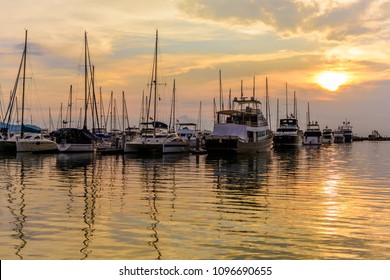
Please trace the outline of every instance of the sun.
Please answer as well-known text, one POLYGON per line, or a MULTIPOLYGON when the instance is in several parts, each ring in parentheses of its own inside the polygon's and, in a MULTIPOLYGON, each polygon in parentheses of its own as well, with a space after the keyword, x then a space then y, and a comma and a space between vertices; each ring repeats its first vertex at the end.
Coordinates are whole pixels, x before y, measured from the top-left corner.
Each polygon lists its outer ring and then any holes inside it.
POLYGON ((338 90, 340 86, 344 84, 348 81, 349 77, 348 75, 343 73, 330 71, 326 71, 319 74, 316 79, 317 83, 324 88, 330 91, 334 91, 338 90))

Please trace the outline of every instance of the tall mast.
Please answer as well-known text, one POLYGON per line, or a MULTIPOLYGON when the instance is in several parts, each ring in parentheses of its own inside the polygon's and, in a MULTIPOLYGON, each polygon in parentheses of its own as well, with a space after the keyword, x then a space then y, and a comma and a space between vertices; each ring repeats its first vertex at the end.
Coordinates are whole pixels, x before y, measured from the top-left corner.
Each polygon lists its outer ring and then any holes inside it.
POLYGON ((106 126, 103 121, 105 117, 103 101, 102 96, 102 91, 100 86, 99 90, 100 100, 100 121, 102 128, 106 129, 106 126))
POLYGON ((112 133, 113 130, 113 109, 114 105, 113 98, 113 91, 111 91, 110 102, 110 127, 112 133))
POLYGON ((277 122, 276 127, 279 127, 280 126, 279 119, 279 99, 277 99, 277 122))
POLYGON ((243 80, 241 80, 241 99, 243 99, 243 80))
POLYGON ((266 116, 269 126, 270 130, 271 128, 271 124, 270 111, 269 100, 268 83, 268 79, 266 76, 266 116))
POLYGON ((287 82, 286 83, 286 118, 288 118, 288 97, 287 94, 288 96, 287 82))
POLYGON ((156 128, 155 130, 156 124, 157 106, 157 65, 158 61, 157 57, 158 53, 158 30, 156 30, 156 34, 155 51, 155 59, 154 78, 154 112, 153 125, 154 137, 156 133, 156 128))
POLYGON ((84 60, 84 70, 85 90, 84 94, 85 92, 84 115, 84 120, 83 129, 86 129, 87 125, 87 108, 88 96, 87 92, 88 84, 88 74, 87 55, 87 33, 85 30, 84 47, 84 55, 85 53, 84 60))
POLYGON ((253 97, 255 100, 255 76, 253 76, 253 97))
POLYGON ((125 131, 125 95, 123 90, 122 92, 122 119, 123 131, 125 131))
POLYGON ((69 107, 69 129, 72 125, 72 85, 70 85, 69 103, 68 105, 69 107))
POLYGON ((202 110, 202 101, 200 101, 200 103, 198 115, 198 122, 199 130, 201 130, 202 126, 201 112, 202 110))
POLYGON ((221 74, 221 70, 219 70, 219 92, 220 106, 220 110, 224 109, 222 107, 222 98, 223 100, 222 93, 222 81, 221 74))
POLYGON ((176 93, 175 80, 174 78, 173 85, 172 103, 171 106, 171 114, 169 124, 169 131, 175 131, 175 126, 176 114, 175 109, 176 97, 176 93))
POLYGON ((25 84, 26 76, 25 78, 26 66, 26 62, 27 44, 27 31, 26 29, 25 36, 25 42, 23 56, 23 75, 22 94, 22 108, 21 127, 21 138, 25 137, 24 136, 24 115, 25 97, 25 84))
POLYGON ((231 89, 229 89, 229 110, 233 109, 232 108, 231 92, 231 89))

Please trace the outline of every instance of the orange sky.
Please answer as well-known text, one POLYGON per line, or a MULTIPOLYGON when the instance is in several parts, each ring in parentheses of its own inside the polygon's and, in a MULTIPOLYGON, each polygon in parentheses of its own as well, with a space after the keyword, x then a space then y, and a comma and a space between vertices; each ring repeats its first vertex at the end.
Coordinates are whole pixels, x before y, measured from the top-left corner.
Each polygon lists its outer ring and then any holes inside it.
MULTIPOLYGON (((25 28, 29 31, 29 53, 28 76, 33 77, 29 82, 31 110, 29 114, 37 125, 48 126, 48 110, 50 106, 54 123, 56 127, 61 101, 66 108, 70 84, 74 87, 77 103, 74 107, 81 107, 83 95, 82 65, 84 31, 87 31, 92 62, 96 70, 96 90, 102 89, 105 107, 108 107, 110 92, 113 91, 121 114, 121 91, 125 92, 131 125, 137 125, 140 112, 142 92, 148 93, 148 89, 154 49, 155 29, 159 29, 160 55, 159 65, 160 81, 168 85, 159 89, 161 98, 160 111, 161 119, 168 118, 173 79, 176 79, 177 95, 177 118, 181 121, 197 121, 200 101, 202 105, 203 126, 212 130, 213 118, 213 99, 219 97, 219 70, 222 70, 222 88, 226 103, 230 88, 233 96, 240 95, 241 79, 244 85, 244 94, 252 95, 252 79, 256 76, 256 95, 263 101, 265 94, 265 80, 268 76, 271 103, 272 125, 276 123, 276 100, 280 99, 280 116, 285 115, 285 83, 288 83, 290 105, 295 90, 298 100, 299 119, 304 129, 307 104, 309 101, 312 119, 318 120, 321 126, 335 128, 348 118, 357 134, 366 135, 376 128, 383 135, 390 135, 390 130, 386 121, 389 117, 390 14, 390 2, 380 0, 370 1, 348 0, 329 1, 323 0, 313 1, 303 0, 213 1, 209 0, 135 1, 75 1, 42 0, 38 7, 30 0, 4 2, 0 11, 0 79, 3 110, 7 103, 8 95, 14 84, 21 57, 25 28), (318 85, 317 76, 325 71, 344 75, 338 90, 330 91, 318 85), (39 100, 39 111, 31 104, 39 100)), ((333 74, 331 80, 341 79, 333 74)))

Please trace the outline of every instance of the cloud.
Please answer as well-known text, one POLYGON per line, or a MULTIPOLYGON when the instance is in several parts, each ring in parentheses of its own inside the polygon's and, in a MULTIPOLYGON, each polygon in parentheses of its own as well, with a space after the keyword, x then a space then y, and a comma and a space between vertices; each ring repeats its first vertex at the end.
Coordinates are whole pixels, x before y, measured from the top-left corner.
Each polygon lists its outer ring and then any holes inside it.
POLYGON ((384 12, 389 10, 388 3, 379 0, 375 1, 357 0, 359 1, 336 1, 276 0, 271 1, 265 0, 244 0, 232 3, 231 1, 225 0, 214 1, 202 0, 182 0, 178 5, 179 9, 188 16, 195 18, 222 23, 232 26, 238 25, 245 26, 252 26, 256 25, 269 27, 276 31, 279 35, 285 37, 300 36, 303 34, 309 35, 311 33, 322 35, 322 39, 342 41, 351 37, 355 37, 384 31, 385 27, 374 24, 376 21, 385 19, 389 12, 384 12))

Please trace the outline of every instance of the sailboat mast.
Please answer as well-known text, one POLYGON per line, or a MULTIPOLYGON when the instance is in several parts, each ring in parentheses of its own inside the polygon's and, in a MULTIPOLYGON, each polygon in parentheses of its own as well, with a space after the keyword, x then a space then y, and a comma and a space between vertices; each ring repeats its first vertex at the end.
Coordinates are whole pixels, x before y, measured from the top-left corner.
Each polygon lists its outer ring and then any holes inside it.
POLYGON ((88 74, 87 55, 87 33, 85 30, 84 50, 84 54, 85 54, 84 58, 85 64, 84 70, 85 78, 84 76, 85 84, 85 94, 84 113, 84 121, 83 128, 86 129, 87 125, 87 111, 86 113, 87 108, 88 96, 87 92, 88 84, 88 74))
POLYGON ((24 115, 25 97, 25 84, 26 76, 25 78, 26 68, 26 62, 27 44, 27 31, 26 29, 25 36, 25 42, 23 56, 23 75, 22 94, 22 108, 21 127, 21 138, 25 137, 24 136, 24 115))
POLYGON ((154 114, 153 125, 154 137, 156 133, 156 124, 157 106, 157 66, 158 58, 157 60, 158 50, 158 30, 156 30, 156 34, 155 51, 155 59, 154 78, 154 114))
POLYGON ((175 114, 176 92, 175 80, 174 78, 173 85, 172 102, 171 107, 171 111, 169 123, 169 131, 175 132, 175 122, 176 118, 175 114))
POLYGON ((69 103, 68 105, 69 107, 69 128, 73 127, 72 126, 72 85, 70 85, 69 103))
POLYGON ((122 92, 122 121, 123 131, 125 131, 125 95, 123 90, 122 92))
POLYGON ((288 94, 287 81, 286 84, 286 118, 288 118, 288 94))
POLYGON ((202 101, 200 101, 200 103, 198 115, 198 125, 200 131, 202 128, 202 121, 201 117, 202 105, 202 101))
POLYGON ((253 76, 253 98, 255 98, 255 89, 256 91, 255 86, 255 76, 253 76))
POLYGON ((220 110, 222 110, 222 83, 221 70, 219 70, 219 90, 220 106, 220 110))
POLYGON ((271 124, 270 111, 269 100, 268 83, 268 79, 266 76, 266 115, 267 121, 269 125, 270 130, 271 128, 271 124))
POLYGON ((279 120, 279 99, 277 99, 277 122, 276 127, 277 129, 280 125, 279 120))

